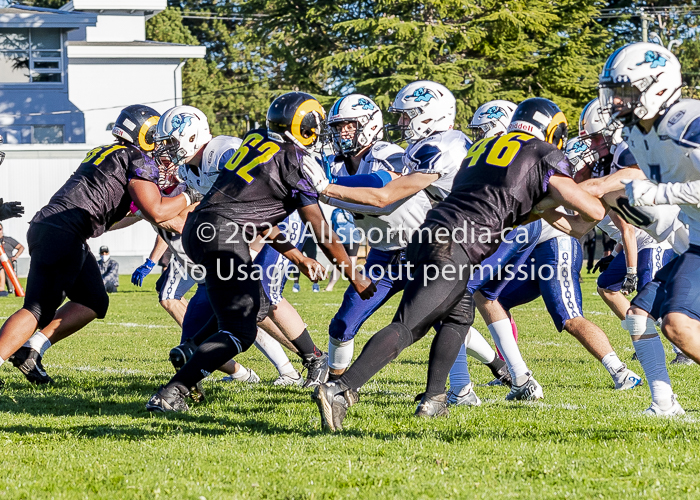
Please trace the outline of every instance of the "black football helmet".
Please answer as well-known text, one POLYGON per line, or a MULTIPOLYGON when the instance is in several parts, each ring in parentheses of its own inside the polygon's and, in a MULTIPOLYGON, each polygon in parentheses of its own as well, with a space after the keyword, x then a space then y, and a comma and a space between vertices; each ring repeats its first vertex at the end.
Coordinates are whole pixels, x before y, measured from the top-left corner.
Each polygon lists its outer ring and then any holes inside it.
POLYGON ((543 98, 536 97, 527 99, 518 105, 512 117, 511 122, 508 128, 508 132, 520 131, 532 135, 539 139, 554 145, 561 150, 565 147, 568 139, 568 123, 566 117, 557 105, 550 100, 543 98))
POLYGON ((131 105, 122 110, 112 129, 112 133, 116 138, 130 143, 144 151, 150 153, 155 149, 155 143, 153 138, 160 115, 156 110, 144 105, 131 105))
POLYGON ((320 134, 322 125, 325 119, 325 112, 319 101, 309 94, 301 92, 290 92, 277 97, 268 108, 266 123, 270 138, 283 142, 291 142, 306 148, 314 146, 320 134))

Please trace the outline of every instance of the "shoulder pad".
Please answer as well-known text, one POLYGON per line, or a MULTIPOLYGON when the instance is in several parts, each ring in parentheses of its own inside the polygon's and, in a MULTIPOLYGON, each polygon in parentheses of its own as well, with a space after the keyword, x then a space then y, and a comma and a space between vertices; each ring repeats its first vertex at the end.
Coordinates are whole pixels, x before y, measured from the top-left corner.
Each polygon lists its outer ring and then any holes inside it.
POLYGON ((404 149, 396 144, 391 143, 383 141, 378 141, 372 146, 371 150, 371 154, 375 159, 380 160, 384 160, 394 155, 403 155, 404 149))
POLYGON ((693 147, 700 147, 700 101, 692 99, 682 99, 671 107, 664 116, 657 127, 657 133, 660 139, 670 139, 686 146, 693 147))
POLYGON ((613 164, 615 167, 622 168, 638 164, 632 153, 629 149, 628 145, 624 141, 616 145, 613 155, 613 164))

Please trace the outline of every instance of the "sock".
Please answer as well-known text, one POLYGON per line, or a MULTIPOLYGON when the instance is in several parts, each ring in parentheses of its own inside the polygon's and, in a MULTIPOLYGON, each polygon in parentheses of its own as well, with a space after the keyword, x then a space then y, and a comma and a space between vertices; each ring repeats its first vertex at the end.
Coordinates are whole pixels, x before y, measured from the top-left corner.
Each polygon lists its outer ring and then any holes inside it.
POLYGON ((257 335, 254 344, 268 359, 275 367, 278 371, 280 375, 295 372, 295 370, 283 349, 281 344, 259 327, 257 330, 257 335))
POLYGON ((625 366, 618 357, 614 351, 612 351, 603 357, 601 361, 603 365, 609 373, 612 376, 625 366))
POLYGON ((321 356, 322 354, 315 345, 307 329, 305 329, 300 336, 293 340, 290 341, 298 351, 298 354, 303 360, 316 358, 321 356))
MULTIPOLYGON (((508 317, 511 325, 513 336, 517 344, 518 336, 518 331, 517 326, 512 317, 508 317)), ((496 347, 496 353, 498 357, 502 360, 504 360, 504 358, 498 347, 496 347)))
POLYGON ((428 374, 425 396, 428 397, 436 396, 445 392, 449 370, 454 364, 460 349, 464 347, 465 340, 468 336, 469 328, 459 325, 447 324, 443 324, 433 340, 429 357, 428 374))
POLYGON ((40 356, 44 357, 43 356, 46 350, 52 345, 49 339, 41 332, 37 330, 23 346, 28 347, 35 351, 39 352, 40 356))
POLYGON ((627 315, 628 330, 633 337, 643 335, 653 335, 653 337, 644 339, 634 340, 632 342, 639 361, 643 369, 649 385, 653 401, 664 410, 669 409, 672 405, 673 392, 668 374, 664 350, 661 340, 657 333, 654 321, 650 318, 640 315, 627 315))
POLYGON ((450 370, 449 375, 450 389, 456 393, 466 386, 471 383, 470 375, 468 370, 467 351, 464 345, 462 345, 455 361, 450 370))
POLYGON ((226 331, 221 330, 210 338, 200 345, 191 358, 173 377, 168 385, 176 384, 183 385, 188 388, 193 386, 231 359, 241 352, 240 341, 232 334, 226 331))
POLYGON ((348 370, 338 380, 341 385, 356 390, 360 388, 385 366, 393 360, 407 347, 413 343, 413 336, 410 330, 401 323, 392 323, 375 334, 365 345, 360 355, 348 370))
POLYGON ((508 367, 514 385, 520 386, 526 382, 529 378, 527 366, 523 359, 514 336, 510 319, 502 319, 487 326, 499 350, 503 355, 508 367))
POLYGON ((354 339, 350 339, 349 341, 343 341, 330 337, 328 347, 328 364, 330 368, 338 370, 347 368, 351 363, 354 352, 354 339))
POLYGON ((232 374, 231 375, 233 379, 237 380, 242 381, 248 378, 250 374, 250 371, 245 367, 239 363, 239 370, 232 374))
POLYGON ((470 330, 469 341, 466 345, 466 354, 470 355, 482 363, 487 364, 493 361, 496 356, 495 352, 482 335, 475 328, 471 327, 470 330))

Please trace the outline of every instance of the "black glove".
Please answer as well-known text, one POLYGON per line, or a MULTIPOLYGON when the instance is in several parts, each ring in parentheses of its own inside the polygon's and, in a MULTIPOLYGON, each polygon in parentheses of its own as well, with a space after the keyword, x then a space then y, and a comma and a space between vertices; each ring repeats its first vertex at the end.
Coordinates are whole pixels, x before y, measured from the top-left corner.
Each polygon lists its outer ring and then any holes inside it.
POLYGON ((191 202, 191 204, 193 204, 200 201, 204 197, 203 196, 199 191, 195 189, 188 185, 184 193, 188 196, 191 202))
POLYGON ((614 258, 613 254, 600 259, 596 264, 593 269, 594 273, 600 270, 601 273, 606 271, 610 264, 614 258))
POLYGON ((624 279, 620 290, 623 295, 628 295, 636 291, 638 283, 638 275, 635 273, 627 273, 624 279))
POLYGON ((18 201, 4 203, 0 197, 0 220, 3 220, 16 217, 21 217, 24 213, 24 208, 18 201))

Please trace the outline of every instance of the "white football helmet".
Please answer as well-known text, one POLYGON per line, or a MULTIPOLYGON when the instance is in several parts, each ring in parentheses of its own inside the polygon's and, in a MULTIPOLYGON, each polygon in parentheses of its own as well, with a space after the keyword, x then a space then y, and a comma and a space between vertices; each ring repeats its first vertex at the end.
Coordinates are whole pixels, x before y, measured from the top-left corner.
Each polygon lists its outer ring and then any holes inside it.
POLYGON ((513 113, 517 107, 517 104, 504 100, 493 100, 484 104, 477 109, 468 127, 473 130, 475 140, 479 140, 488 137, 498 136, 507 132, 507 128, 510 123, 513 113))
POLYGON ((403 139, 412 144, 436 132, 446 131, 453 128, 456 114, 456 101, 451 91, 441 84, 430 81, 418 81, 407 85, 400 90, 388 111, 395 113, 405 113, 411 121, 406 125, 393 126, 389 129, 401 130, 403 139))
POLYGON ((574 173, 575 173, 582 169, 588 162, 590 147, 590 139, 582 137, 576 137, 567 141, 565 149, 565 154, 572 167, 574 173))
POLYGON ((584 160, 590 164, 607 155, 613 152, 614 146, 622 142, 622 128, 617 120, 613 120, 609 110, 601 107, 599 99, 595 98, 584 107, 579 119, 579 137, 588 139, 589 149, 584 155, 584 160))
POLYGON ((364 148, 383 138, 383 120, 381 111, 375 102, 368 97, 360 94, 351 94, 336 101, 330 110, 326 120, 330 135, 331 143, 336 155, 352 156, 364 148), (355 122, 357 128, 353 138, 343 139, 337 125, 343 122, 355 122))
POLYGON ((610 112, 611 116, 626 126, 632 125, 640 120, 651 119, 661 114, 680 98, 682 85, 681 66, 675 55, 663 46, 651 43, 637 42, 625 46, 615 51, 608 59, 599 78, 599 96, 602 107, 610 112))
POLYGON ((159 119, 154 136, 154 140, 157 144, 155 158, 168 157, 172 163, 177 166, 187 163, 212 139, 207 118, 203 112, 195 107, 183 105, 174 107, 165 112, 159 119))

